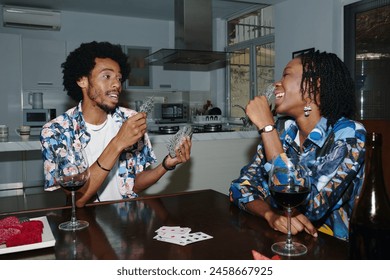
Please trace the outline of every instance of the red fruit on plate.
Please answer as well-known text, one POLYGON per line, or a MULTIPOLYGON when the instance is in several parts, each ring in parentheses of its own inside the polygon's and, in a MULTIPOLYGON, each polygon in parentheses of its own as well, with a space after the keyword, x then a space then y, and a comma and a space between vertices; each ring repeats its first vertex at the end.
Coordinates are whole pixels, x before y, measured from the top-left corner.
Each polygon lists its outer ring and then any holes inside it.
POLYGON ((37 232, 22 232, 22 233, 15 235, 9 238, 6 242, 6 246, 8 247, 12 247, 17 246, 30 244, 42 242, 42 234, 37 232))
POLYGON ((33 221, 29 221, 22 223, 22 227, 21 232, 36 232, 42 234, 43 230, 43 225, 42 221, 36 220, 31 220, 33 221))
POLYGON ((0 244, 2 244, 4 243, 10 238, 21 233, 21 230, 16 228, 0 228, 0 244))
POLYGON ((0 220, 0 229, 9 228, 19 228, 19 230, 22 226, 19 220, 16 216, 9 216, 0 220))

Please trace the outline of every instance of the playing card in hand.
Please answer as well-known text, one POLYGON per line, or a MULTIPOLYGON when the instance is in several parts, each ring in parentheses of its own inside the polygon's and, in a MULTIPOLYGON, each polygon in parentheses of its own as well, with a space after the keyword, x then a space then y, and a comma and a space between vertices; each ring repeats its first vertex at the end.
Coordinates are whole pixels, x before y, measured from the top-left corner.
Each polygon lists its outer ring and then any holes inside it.
POLYGON ((139 113, 140 112, 145 112, 147 114, 151 113, 154 107, 154 100, 153 95, 152 97, 148 97, 140 107, 139 113))
POLYGON ((179 147, 186 136, 187 136, 191 137, 193 132, 191 126, 188 125, 183 127, 172 137, 171 137, 167 145, 168 150, 169 154, 172 158, 175 158, 176 156, 176 152, 175 150, 179 147))
POLYGON ((275 108, 275 93, 274 95, 275 88, 274 84, 269 84, 263 93, 259 94, 265 96, 267 99, 268 103, 270 106, 271 111, 273 111, 275 108))

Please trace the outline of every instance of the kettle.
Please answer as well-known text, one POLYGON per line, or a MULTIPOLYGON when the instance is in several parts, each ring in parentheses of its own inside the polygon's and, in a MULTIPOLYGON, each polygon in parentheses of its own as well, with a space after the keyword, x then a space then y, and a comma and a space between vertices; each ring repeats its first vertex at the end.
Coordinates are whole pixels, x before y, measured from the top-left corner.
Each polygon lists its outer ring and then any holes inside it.
POLYGON ((33 106, 31 107, 34 109, 42 109, 43 107, 43 93, 41 92, 30 92, 28 96, 28 103, 33 106))

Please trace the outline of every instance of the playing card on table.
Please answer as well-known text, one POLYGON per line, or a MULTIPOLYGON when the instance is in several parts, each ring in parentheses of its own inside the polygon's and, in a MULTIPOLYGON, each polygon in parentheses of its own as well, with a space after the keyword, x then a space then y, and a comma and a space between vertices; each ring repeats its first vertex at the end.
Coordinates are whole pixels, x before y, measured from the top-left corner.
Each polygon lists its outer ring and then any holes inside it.
POLYGON ((186 234, 190 232, 191 230, 192 229, 188 227, 172 226, 161 226, 156 232, 159 234, 186 234))
POLYGON ((156 230, 157 235, 153 238, 156 239, 156 240, 166 242, 183 246, 196 242, 205 240, 213 238, 213 237, 207 234, 200 232, 190 233, 191 229, 192 228, 184 227, 185 228, 179 227, 172 227, 164 226, 156 230))
POLYGON ((213 237, 205 233, 201 232, 196 232, 194 233, 189 233, 183 241, 184 245, 187 245, 192 243, 201 241, 213 238, 213 237))
POLYGON ((183 140, 186 136, 191 137, 193 133, 192 128, 192 127, 188 125, 183 127, 172 137, 171 137, 167 145, 168 150, 169 154, 172 158, 175 158, 176 156, 176 151, 175 151, 181 144, 183 140))

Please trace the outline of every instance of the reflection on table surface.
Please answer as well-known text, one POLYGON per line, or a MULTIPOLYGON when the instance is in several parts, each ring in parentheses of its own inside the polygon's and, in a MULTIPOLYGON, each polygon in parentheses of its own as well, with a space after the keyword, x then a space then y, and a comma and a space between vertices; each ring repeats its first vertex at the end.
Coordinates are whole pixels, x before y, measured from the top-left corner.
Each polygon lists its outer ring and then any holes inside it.
MULTIPOLYGON (((234 259, 238 260, 252 259, 251 249, 256 250, 269 257, 274 256, 270 247, 274 241, 285 239, 285 235, 271 229, 263 219, 244 213, 230 203, 227 196, 212 190, 205 190, 171 195, 148 197, 116 202, 92 204, 77 210, 77 217, 84 220, 88 221, 90 225, 87 229, 75 232, 66 232, 58 230, 58 224, 69 219, 71 212, 70 207, 21 212, 7 214, 35 217, 47 215, 56 243, 55 247, 10 254, 0 255, 0 259, 109 259, 113 260, 118 259, 186 259, 199 260, 216 259, 223 260, 234 259), (211 239, 183 246, 163 242, 153 239, 156 230, 162 226, 173 226, 190 227, 192 232, 201 231, 214 237, 211 239)), ((308 254, 291 259, 347 259, 347 243, 321 233, 316 239, 304 233, 293 237, 308 246, 308 254)))

